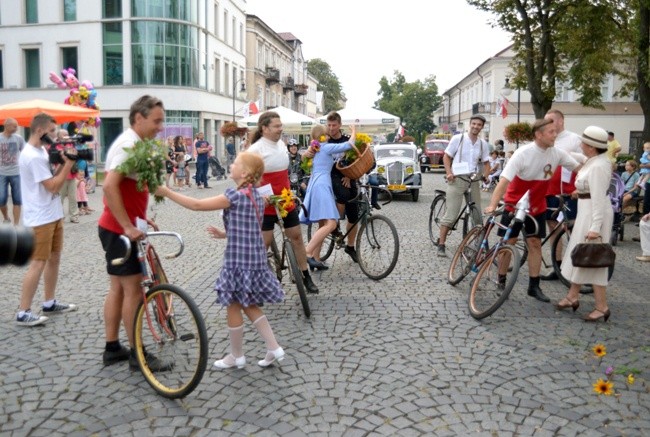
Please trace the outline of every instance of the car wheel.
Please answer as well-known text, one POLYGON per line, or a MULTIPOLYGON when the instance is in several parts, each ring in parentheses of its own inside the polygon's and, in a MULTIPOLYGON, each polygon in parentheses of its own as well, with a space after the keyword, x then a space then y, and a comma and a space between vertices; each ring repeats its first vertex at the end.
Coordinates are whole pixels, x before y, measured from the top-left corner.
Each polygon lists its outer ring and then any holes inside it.
POLYGON ((424 166, 420 166, 420 169, 421 173, 426 173, 427 168, 424 166))
POLYGON ((417 202, 419 197, 419 189, 413 189, 412 191, 411 189, 412 200, 413 202, 417 202))

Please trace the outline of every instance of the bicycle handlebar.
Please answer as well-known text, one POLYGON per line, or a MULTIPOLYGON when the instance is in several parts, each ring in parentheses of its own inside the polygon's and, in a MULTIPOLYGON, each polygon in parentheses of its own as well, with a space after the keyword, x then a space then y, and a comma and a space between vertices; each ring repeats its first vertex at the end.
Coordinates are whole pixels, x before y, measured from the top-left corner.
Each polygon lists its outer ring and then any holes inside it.
MULTIPOLYGON (((183 253, 184 249, 184 242, 180 234, 175 232, 167 231, 151 231, 146 233, 147 238, 151 236, 172 236, 176 238, 179 243, 179 247, 177 252, 164 255, 163 254, 164 258, 169 259, 175 258, 179 256, 183 253)), ((125 247, 125 256, 111 260, 111 265, 116 266, 124 264, 131 255, 132 249, 131 241, 124 235, 120 235, 120 239, 125 247)), ((136 242, 139 244, 143 244, 142 240, 136 242)))

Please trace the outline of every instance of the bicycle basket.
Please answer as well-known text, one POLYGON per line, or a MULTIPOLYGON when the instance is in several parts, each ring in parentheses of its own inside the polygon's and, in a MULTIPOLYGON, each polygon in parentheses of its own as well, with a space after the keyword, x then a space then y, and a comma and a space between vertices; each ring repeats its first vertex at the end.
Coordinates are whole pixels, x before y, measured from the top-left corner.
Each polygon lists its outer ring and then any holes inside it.
MULTIPOLYGON (((353 163, 347 166, 341 166, 339 162, 336 163, 336 168, 345 176, 354 180, 358 179, 372 168, 374 164, 374 156, 369 146, 366 146, 364 151, 360 155, 353 163)), ((353 144, 353 148, 359 151, 353 144)))

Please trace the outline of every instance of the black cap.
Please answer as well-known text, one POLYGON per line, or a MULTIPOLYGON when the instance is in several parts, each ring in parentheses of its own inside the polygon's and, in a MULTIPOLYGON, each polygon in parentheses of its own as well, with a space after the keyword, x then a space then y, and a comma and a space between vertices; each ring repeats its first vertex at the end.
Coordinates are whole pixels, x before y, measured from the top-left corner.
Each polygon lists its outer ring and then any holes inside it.
POLYGON ((474 119, 478 119, 482 121, 484 125, 486 122, 486 118, 483 116, 479 114, 475 114, 470 117, 470 121, 474 119))

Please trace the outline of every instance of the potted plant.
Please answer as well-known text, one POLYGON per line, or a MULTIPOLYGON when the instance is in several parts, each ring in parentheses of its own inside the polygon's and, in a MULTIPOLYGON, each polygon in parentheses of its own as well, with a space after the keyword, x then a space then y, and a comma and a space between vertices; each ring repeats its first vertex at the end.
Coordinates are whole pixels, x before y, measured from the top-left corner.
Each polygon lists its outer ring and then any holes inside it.
POLYGON ((518 123, 513 123, 505 126, 504 131, 504 137, 508 142, 512 143, 516 143, 532 141, 534 137, 532 133, 532 126, 527 122, 520 122, 518 123))

